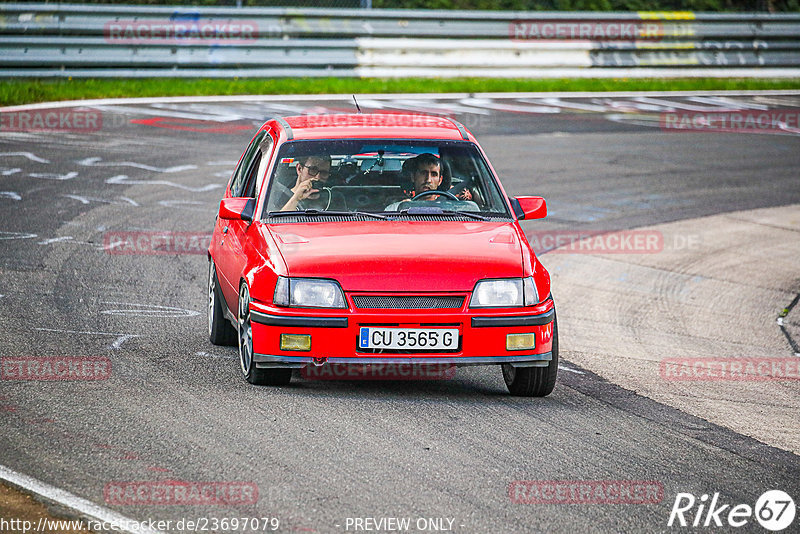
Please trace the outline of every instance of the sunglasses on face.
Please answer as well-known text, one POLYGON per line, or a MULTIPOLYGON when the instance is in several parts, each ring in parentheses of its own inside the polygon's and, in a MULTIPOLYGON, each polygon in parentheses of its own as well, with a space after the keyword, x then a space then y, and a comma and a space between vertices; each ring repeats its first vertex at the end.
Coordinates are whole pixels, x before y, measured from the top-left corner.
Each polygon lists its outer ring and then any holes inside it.
POLYGON ((309 176, 314 177, 318 175, 322 178, 328 178, 331 172, 327 170, 322 170, 314 166, 302 165, 307 169, 309 176))

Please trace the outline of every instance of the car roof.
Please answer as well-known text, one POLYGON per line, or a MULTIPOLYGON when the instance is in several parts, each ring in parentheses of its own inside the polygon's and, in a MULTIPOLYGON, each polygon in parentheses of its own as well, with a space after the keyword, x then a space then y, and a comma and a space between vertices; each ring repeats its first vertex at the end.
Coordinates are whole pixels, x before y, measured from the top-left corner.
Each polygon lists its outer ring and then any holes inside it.
POLYGON ((293 116, 277 118, 267 122, 265 126, 275 122, 288 140, 310 139, 384 138, 403 139, 474 140, 468 131, 458 122, 450 118, 416 114, 376 113, 372 114, 346 114, 293 116))

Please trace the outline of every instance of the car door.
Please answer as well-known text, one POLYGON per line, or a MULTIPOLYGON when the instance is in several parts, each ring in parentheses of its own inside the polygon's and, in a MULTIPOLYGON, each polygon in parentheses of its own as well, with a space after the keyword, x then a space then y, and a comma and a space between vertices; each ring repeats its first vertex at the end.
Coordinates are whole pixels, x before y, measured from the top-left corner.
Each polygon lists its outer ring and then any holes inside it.
MULTIPOLYGON (((243 249, 243 241, 249 222, 241 220, 225 220, 218 218, 216 223, 219 227, 217 234, 220 238, 215 259, 220 287, 229 309, 233 312, 237 310, 239 283, 243 268, 246 262, 243 249)), ((243 198, 253 198, 255 203, 255 192, 258 172, 262 162, 268 160, 272 144, 270 135, 265 130, 257 134, 251 142, 240 161, 234 174, 226 197, 243 198), (268 148, 265 156, 264 148, 268 148)))

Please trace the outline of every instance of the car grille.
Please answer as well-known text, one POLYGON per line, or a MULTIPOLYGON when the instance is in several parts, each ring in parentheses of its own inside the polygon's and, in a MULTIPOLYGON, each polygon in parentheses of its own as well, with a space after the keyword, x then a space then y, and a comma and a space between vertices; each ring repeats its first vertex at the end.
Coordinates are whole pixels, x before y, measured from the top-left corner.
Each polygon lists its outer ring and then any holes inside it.
POLYGON ((374 309, 459 309, 463 306, 464 296, 353 296, 354 303, 357 308, 374 309))
MULTIPOLYGON (((425 221, 432 222, 437 221, 480 222, 471 217, 465 216, 422 215, 404 216, 400 216, 391 212, 383 213, 391 218, 386 221, 380 221, 373 217, 362 215, 334 216, 328 215, 319 215, 309 216, 301 214, 294 216, 268 217, 266 216, 261 220, 269 224, 299 223, 320 222, 341 222, 346 221, 350 222, 354 221, 365 222, 391 222, 400 218, 400 220, 425 221)), ((500 221, 507 222, 511 220, 508 216, 484 215, 491 221, 500 221)))

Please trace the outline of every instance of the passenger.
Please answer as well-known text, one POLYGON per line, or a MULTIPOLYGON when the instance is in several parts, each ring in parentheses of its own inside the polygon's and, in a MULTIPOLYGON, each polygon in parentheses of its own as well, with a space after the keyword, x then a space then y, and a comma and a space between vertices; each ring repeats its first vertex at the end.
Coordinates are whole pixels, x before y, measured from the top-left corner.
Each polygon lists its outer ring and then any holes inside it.
POLYGON ((325 194, 321 194, 319 187, 323 186, 329 180, 331 169, 331 157, 326 155, 311 155, 300 158, 296 166, 297 178, 294 186, 290 190, 291 196, 281 209, 281 211, 293 211, 309 209, 328 210, 343 210, 347 208, 342 194, 334 194, 331 189, 325 188, 325 194))

